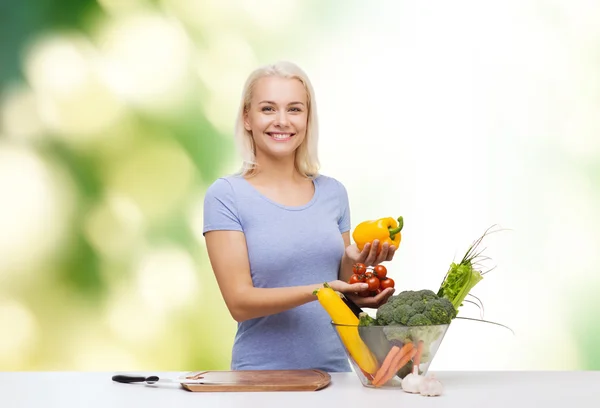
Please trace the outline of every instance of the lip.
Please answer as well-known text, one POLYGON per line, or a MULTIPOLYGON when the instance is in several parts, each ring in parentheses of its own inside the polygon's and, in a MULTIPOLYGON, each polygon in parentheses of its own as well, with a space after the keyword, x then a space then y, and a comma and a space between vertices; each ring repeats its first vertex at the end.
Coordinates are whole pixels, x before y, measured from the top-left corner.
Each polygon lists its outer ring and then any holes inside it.
POLYGON ((296 135, 295 133, 289 132, 265 132, 271 139, 277 142, 284 142, 288 141, 296 135), (288 135, 290 136, 280 139, 276 138, 273 136, 274 134, 283 135, 288 135))

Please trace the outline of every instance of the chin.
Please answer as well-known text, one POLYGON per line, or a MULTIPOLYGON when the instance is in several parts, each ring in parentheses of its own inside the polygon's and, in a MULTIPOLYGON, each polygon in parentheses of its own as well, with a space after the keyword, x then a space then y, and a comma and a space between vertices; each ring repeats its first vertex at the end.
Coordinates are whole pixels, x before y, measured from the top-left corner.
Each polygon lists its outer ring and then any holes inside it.
POLYGON ((295 155, 296 149, 292 149, 294 150, 282 151, 273 151, 269 152, 269 156, 279 159, 284 159, 292 157, 292 159, 295 155))
POLYGON ((270 148, 262 149, 262 153, 266 156, 279 160, 286 159, 292 157, 294 157, 298 146, 291 147, 293 146, 289 146, 285 148, 270 148))

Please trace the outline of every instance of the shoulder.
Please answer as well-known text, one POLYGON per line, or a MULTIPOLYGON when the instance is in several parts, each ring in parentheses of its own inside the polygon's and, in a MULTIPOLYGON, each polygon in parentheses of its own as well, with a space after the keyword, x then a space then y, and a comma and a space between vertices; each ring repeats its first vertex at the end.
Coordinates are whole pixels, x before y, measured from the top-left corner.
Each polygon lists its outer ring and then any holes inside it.
POLYGON ((204 196, 204 204, 205 208, 214 207, 218 208, 224 206, 228 208, 232 211, 237 211, 239 198, 241 194, 240 192, 241 184, 240 180, 244 181, 240 176, 234 175, 218 177, 206 190, 204 196))
POLYGON ((234 175, 230 175, 217 178, 207 189, 205 195, 208 197, 218 197, 229 196, 234 195, 236 190, 239 183, 240 176, 234 175))
POLYGON ((215 180, 207 189, 205 193, 203 212, 204 224, 203 233, 213 230, 241 230, 241 220, 238 210, 239 206, 236 199, 235 182, 235 177, 221 177, 215 180))
POLYGON ((337 179, 331 176, 322 174, 315 177, 315 181, 319 186, 323 188, 332 190, 338 194, 346 195, 347 191, 343 183, 337 179))

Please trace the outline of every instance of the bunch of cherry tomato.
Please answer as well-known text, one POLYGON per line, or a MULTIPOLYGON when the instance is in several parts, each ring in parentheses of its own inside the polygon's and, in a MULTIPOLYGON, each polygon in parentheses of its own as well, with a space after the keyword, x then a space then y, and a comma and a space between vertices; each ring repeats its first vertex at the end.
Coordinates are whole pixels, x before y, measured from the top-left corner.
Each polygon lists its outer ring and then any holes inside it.
POLYGON ((387 269, 382 265, 370 266, 368 267, 361 263, 353 264, 353 274, 347 282, 351 284, 362 282, 369 284, 368 290, 357 293, 363 297, 375 296, 388 287, 394 288, 395 283, 393 279, 387 277, 387 269))

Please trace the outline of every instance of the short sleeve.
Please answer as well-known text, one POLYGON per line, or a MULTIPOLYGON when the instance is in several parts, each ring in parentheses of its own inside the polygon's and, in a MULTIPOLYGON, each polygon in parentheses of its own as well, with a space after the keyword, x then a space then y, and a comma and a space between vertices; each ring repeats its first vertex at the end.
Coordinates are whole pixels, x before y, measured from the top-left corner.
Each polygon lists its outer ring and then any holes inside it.
POLYGON ((218 179, 207 189, 204 200, 203 217, 203 235, 207 232, 215 230, 228 230, 243 231, 242 225, 237 208, 234 190, 229 182, 223 178, 218 179))
POLYGON ((341 233, 348 232, 351 228, 351 222, 349 201, 348 194, 346 189, 342 183, 338 182, 339 187, 340 215, 338 219, 338 226, 341 233))

